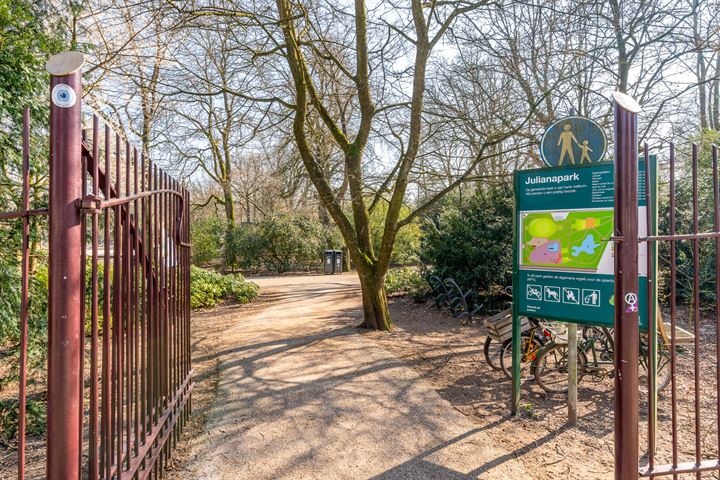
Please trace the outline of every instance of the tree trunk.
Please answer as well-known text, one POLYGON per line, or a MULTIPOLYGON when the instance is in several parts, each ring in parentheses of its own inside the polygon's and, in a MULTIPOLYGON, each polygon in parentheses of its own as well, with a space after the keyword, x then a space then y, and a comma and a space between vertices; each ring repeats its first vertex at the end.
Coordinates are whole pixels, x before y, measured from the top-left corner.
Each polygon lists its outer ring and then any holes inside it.
POLYGON ((252 222, 251 215, 251 195, 248 191, 245 196, 246 212, 246 220, 249 224, 250 223, 252 222))
POLYGON ((226 267, 230 267, 231 271, 235 271, 237 261, 236 252, 233 243, 233 232, 235 225, 235 214, 232 193, 229 185, 223 185, 223 196, 225 216, 225 238, 224 259, 226 267))
POLYGON ((231 226, 235 224, 235 220, 234 201, 230 185, 229 184, 222 185, 223 195, 223 204, 225 212, 226 221, 227 225, 231 226))
POLYGON ((720 48, 717 49, 716 56, 716 61, 714 75, 715 73, 715 79, 712 83, 710 105, 711 103, 711 111, 713 119, 713 129, 720 131, 720 48))
POLYGON ((700 127, 702 132, 709 127, 708 118, 707 95, 707 87, 706 83, 707 77, 707 68, 703 48, 703 39, 700 32, 699 19, 699 0, 695 0, 692 5, 693 11, 693 35, 696 51, 696 70, 698 93, 700 120, 700 127))
POLYGON ((361 284, 363 306, 364 320, 359 327, 362 328, 387 331, 392 329, 393 325, 389 314, 386 293, 384 288, 383 279, 371 273, 362 273, 358 272, 361 284))
POLYGON ((318 198, 318 217, 321 223, 326 226, 330 226, 331 219, 326 207, 325 206, 322 202, 322 200, 318 198))
POLYGON ((351 265, 350 252, 348 247, 343 245, 342 250, 342 262, 343 260, 342 271, 345 272, 350 272, 351 270, 351 265))

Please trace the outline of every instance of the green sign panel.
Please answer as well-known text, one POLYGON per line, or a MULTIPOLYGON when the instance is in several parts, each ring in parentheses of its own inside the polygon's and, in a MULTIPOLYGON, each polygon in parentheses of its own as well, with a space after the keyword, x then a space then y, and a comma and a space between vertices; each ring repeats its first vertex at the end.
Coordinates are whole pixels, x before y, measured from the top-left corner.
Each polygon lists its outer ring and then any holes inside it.
MULTIPOLYGON (((612 236, 614 231, 614 166, 611 162, 583 167, 557 167, 515 172, 516 217, 515 252, 515 299, 517 303, 518 314, 578 323, 613 326, 614 313, 614 265, 612 236)), ((644 175, 644 162, 640 161, 639 179, 639 231, 641 236, 647 235, 644 175)), ((647 245, 642 242, 639 254, 640 288, 638 301, 642 303, 647 297, 647 245)), ((655 179, 655 158, 651 157, 651 179, 655 179)), ((641 308, 641 325, 646 325, 645 311, 641 308)))

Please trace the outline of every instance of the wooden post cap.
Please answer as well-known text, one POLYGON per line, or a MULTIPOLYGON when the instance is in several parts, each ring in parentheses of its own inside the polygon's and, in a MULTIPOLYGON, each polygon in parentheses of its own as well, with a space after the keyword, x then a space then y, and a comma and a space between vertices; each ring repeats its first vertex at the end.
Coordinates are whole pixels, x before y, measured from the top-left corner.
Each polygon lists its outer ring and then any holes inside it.
POLYGON ((64 76, 73 73, 82 67, 84 63, 84 56, 81 52, 73 51, 65 51, 54 55, 49 58, 46 64, 46 69, 52 76, 64 76))
POLYGON ((626 110, 632 113, 638 113, 642 110, 640 105, 630 96, 624 93, 615 90, 612 94, 614 101, 626 110))

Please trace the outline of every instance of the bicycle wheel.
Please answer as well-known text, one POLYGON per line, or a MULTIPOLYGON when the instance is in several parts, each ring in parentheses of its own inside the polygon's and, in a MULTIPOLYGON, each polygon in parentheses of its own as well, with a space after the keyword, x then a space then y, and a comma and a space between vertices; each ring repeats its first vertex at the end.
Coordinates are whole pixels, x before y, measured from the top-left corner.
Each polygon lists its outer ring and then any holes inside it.
POLYGON ((669 348, 661 347, 658 353, 658 361, 656 378, 658 391, 662 391, 670 384, 671 378, 671 358, 669 348))
MULTIPOLYGON (((500 363, 501 369, 508 379, 512 379, 512 339, 508 339, 503 344, 500 351, 500 363)), ((533 377, 530 362, 523 361, 522 357, 526 355, 526 348, 529 348, 528 345, 529 338, 523 334, 520 344, 524 346, 521 351, 520 377, 522 382, 533 377)), ((540 345, 536 344, 533 339, 530 347, 534 349, 539 349, 540 345)))
POLYGON ((485 358, 489 366, 494 370, 501 370, 500 359, 500 355, 502 344, 493 340, 490 336, 487 336, 485 341, 483 350, 485 358))
MULTIPOLYGON (((669 348, 663 345, 658 345, 657 358, 657 366, 656 375, 657 391, 660 392, 666 388, 670 384, 671 378, 671 358, 669 348)), ((649 352, 641 350, 641 357, 639 367, 639 375, 640 385, 646 387, 647 385, 649 359, 649 352)))
MULTIPOLYGON (((541 350, 537 357, 534 368, 534 376, 537 383, 546 393, 566 393, 568 390, 568 345, 563 343, 550 343, 541 350)), ((580 349, 577 353, 577 379, 579 383, 587 366, 587 357, 580 349)))

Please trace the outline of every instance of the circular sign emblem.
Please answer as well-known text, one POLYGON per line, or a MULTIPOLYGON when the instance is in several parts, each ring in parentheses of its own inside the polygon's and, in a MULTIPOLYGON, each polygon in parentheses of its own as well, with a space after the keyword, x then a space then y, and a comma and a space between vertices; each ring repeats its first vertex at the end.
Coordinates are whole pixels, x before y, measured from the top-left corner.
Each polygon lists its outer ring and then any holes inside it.
POLYGON ((594 164, 602 161, 606 152, 607 140, 603 129, 595 122, 585 117, 575 116, 569 116, 557 120, 546 129, 542 137, 540 148, 541 157, 548 166, 565 166, 594 164))
POLYGON ((631 304, 633 304, 637 303, 637 298, 636 294, 631 292, 632 293, 628 293, 625 295, 625 299, 626 303, 631 304))
POLYGON ((66 108, 71 107, 76 103, 77 97, 75 92, 69 85, 63 84, 57 84, 52 90, 51 97, 54 104, 60 107, 66 108))

